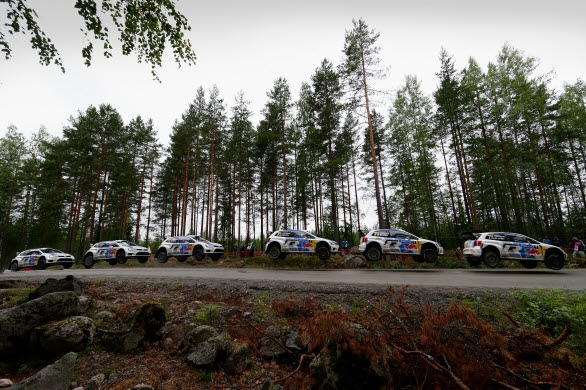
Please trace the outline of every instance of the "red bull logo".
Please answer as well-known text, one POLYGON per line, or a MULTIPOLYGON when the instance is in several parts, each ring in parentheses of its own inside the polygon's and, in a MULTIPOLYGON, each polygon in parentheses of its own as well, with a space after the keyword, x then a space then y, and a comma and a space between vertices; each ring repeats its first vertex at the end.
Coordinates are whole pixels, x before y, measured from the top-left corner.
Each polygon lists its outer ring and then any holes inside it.
POLYGON ((539 250, 534 248, 534 249, 529 250, 527 253, 528 256, 538 256, 540 254, 539 250))
POLYGON ((310 242, 309 242, 303 245, 304 250, 305 249, 311 249, 313 246, 314 245, 310 242))

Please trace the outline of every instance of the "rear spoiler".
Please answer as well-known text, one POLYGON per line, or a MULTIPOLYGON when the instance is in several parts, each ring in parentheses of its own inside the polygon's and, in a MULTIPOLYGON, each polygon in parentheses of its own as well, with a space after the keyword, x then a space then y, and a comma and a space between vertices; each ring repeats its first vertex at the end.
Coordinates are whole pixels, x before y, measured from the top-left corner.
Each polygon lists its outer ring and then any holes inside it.
POLYGON ((477 239, 480 235, 480 233, 466 232, 465 232, 461 234, 461 239, 465 241, 469 240, 473 240, 477 239))

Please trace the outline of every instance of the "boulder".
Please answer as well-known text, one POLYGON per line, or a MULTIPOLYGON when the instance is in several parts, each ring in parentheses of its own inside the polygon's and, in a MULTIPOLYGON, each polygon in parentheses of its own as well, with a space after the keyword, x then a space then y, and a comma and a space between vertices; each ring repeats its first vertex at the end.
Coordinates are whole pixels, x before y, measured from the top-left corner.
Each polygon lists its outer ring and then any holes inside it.
POLYGON ((79 314, 79 301, 74 292, 60 292, 50 293, 41 297, 14 307, 4 310, 0 312, 0 357, 15 348, 23 349, 23 345, 27 345, 29 340, 30 334, 33 329, 47 322, 59 320, 75 315, 79 314))
POLYGON ((73 352, 69 352, 60 359, 51 365, 47 366, 34 375, 11 387, 11 390, 28 390, 32 389, 55 390, 60 390, 67 389, 71 381, 70 377, 72 375, 75 363, 77 359, 77 354, 73 352))
POLYGON ((67 352, 74 351, 78 352, 83 350, 93 342, 96 332, 96 328, 92 319, 87 317, 79 316, 74 316, 64 320, 48 323, 34 329, 31 344, 49 355, 61 354, 67 352))
POLYGON ((80 311, 81 313, 85 313, 91 309, 94 305, 94 301, 88 297, 86 296, 81 296, 80 298, 79 296, 80 311))
POLYGON ((132 320, 131 327, 140 329, 146 340, 152 341, 160 339, 162 334, 161 330, 165 326, 167 319, 164 308, 159 303, 146 303, 138 308, 134 314, 132 320))
POLYGON ((201 368, 223 363, 228 355, 229 345, 229 341, 226 333, 222 333, 198 344, 192 348, 187 358, 188 362, 196 367, 201 368))
POLYGON ((353 255, 349 255, 351 256, 346 256, 340 263, 340 265, 344 268, 367 268, 369 264, 365 262, 361 257, 353 255))
POLYGON ((29 294, 29 301, 51 293, 58 292, 71 291, 75 293, 75 295, 80 296, 82 295, 84 290, 83 283, 78 279, 71 275, 69 275, 62 279, 55 279, 49 278, 36 289, 29 294))
POLYGON ((105 375, 101 373, 94 376, 86 383, 85 390, 100 390, 102 385, 103 384, 105 380, 105 375))
POLYGON ((218 335, 219 331, 215 328, 211 326, 202 325, 188 332, 185 337, 183 343, 185 348, 189 350, 193 348, 198 344, 211 338, 218 335))
POLYGON ((101 327, 111 325, 115 322, 116 318, 115 314, 109 311, 104 310, 97 313, 93 315, 93 318, 97 325, 101 327))
POLYGON ((267 359, 271 359, 281 357, 288 352, 280 345, 273 340, 274 339, 279 340, 279 343, 283 341, 285 335, 285 331, 279 327, 273 326, 269 326, 263 331, 268 335, 272 337, 265 337, 260 341, 261 352, 262 356, 267 359))
POLYGON ((134 329, 119 331, 109 331, 97 328, 97 335, 99 342, 106 350, 121 353, 126 353, 135 349, 140 345, 144 338, 143 334, 138 329, 134 329))
POLYGON ((307 344, 303 342, 299 334, 295 328, 291 328, 286 332, 285 346, 291 350, 301 351, 307 347, 307 344))

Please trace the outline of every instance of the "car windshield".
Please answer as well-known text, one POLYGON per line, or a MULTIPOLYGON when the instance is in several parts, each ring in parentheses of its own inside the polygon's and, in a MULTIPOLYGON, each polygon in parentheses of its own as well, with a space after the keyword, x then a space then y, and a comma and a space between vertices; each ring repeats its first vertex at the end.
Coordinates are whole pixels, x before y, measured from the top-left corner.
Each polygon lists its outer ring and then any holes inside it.
POLYGON ((45 253, 63 253, 62 251, 55 249, 50 248, 46 248, 42 250, 45 253))
POLYGON ((195 241, 195 240, 189 237, 178 237, 177 240, 178 242, 187 243, 194 243, 195 241))
POLYGON ((132 247, 130 246, 136 246, 138 245, 134 243, 129 241, 123 240, 118 242, 120 245, 132 247))

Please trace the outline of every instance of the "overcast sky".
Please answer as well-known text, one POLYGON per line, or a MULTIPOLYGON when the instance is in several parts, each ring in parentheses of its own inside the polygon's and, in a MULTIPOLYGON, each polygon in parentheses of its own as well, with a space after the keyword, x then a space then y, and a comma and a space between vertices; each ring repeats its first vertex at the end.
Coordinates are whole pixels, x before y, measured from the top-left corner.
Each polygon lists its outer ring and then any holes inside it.
MULTIPOLYGON (((178 7, 188 18, 192 27, 190 38, 198 58, 195 66, 178 68, 169 54, 159 74, 162 83, 153 81, 147 64, 138 64, 134 56, 124 57, 118 47, 113 58, 105 59, 96 53, 92 67, 84 66, 80 52, 85 43, 80 29, 82 23, 73 6, 74 0, 28 1, 38 12, 41 26, 54 41, 64 61, 66 73, 61 73, 58 67, 42 67, 25 36, 12 40, 13 58, 7 61, 0 59, 0 137, 11 124, 28 136, 44 125, 51 134, 60 135, 70 116, 92 105, 110 103, 119 111, 126 122, 138 115, 152 118, 162 143, 167 144, 172 125, 193 99, 198 86, 210 87, 216 83, 228 107, 233 103, 235 94, 242 88, 258 121, 268 91, 278 76, 287 77, 296 100, 301 83, 306 82, 324 57, 338 64, 342 57, 345 30, 351 28, 353 18, 363 17, 370 26, 380 32, 381 57, 384 65, 390 66, 390 75, 376 88, 391 91, 397 90, 409 73, 419 78, 426 93, 431 94, 437 85, 435 73, 439 70, 438 53, 443 45, 453 55, 459 68, 465 67, 469 56, 475 57, 483 67, 494 59, 505 42, 541 60, 540 72, 555 71, 554 87, 560 89, 565 82, 573 83, 577 78, 586 79, 586 1, 500 0, 486 1, 462 0, 414 0, 410 1, 378 0, 348 1, 344 0, 310 1, 249 0, 179 1, 178 7)), ((376 224, 374 201, 368 198, 361 211, 366 214, 365 224, 376 224)), ((387 105, 379 109, 386 114, 387 105)))
POLYGON ((171 126, 192 100, 199 85, 207 87, 217 84, 226 103, 231 105, 237 91, 242 89, 252 104, 256 121, 275 78, 283 76, 288 79, 295 97, 302 82, 307 80, 324 57, 339 64, 346 29, 351 28, 351 19, 363 17, 370 26, 380 32, 381 59, 391 68, 390 77, 378 88, 395 91, 403 82, 406 74, 414 74, 421 80, 425 92, 430 93, 435 89, 439 50, 443 45, 453 55, 461 69, 469 56, 475 57, 483 67, 492 60, 505 42, 541 59, 542 71, 556 70, 554 85, 560 89, 564 82, 573 82, 578 78, 586 79, 586 1, 568 0, 548 1, 538 0, 476 1, 472 0, 358 1, 333 0, 321 1, 299 0, 295 1, 253 0, 179 1, 178 7, 188 18, 192 27, 190 38, 198 58, 196 66, 178 68, 169 56, 159 72, 162 84, 152 80, 148 65, 137 63, 135 56, 125 57, 116 49, 113 59, 105 59, 96 53, 93 65, 85 68, 80 52, 84 44, 80 18, 73 7, 73 0, 28 1, 38 12, 41 26, 54 41, 62 56, 66 69, 65 75, 56 67, 42 67, 25 36, 12 39, 13 57, 9 60, 0 59, 0 136, 11 123, 28 136, 43 124, 51 134, 59 135, 69 116, 92 105, 109 102, 120 112, 126 122, 137 115, 153 118, 162 143, 167 143, 171 126))

